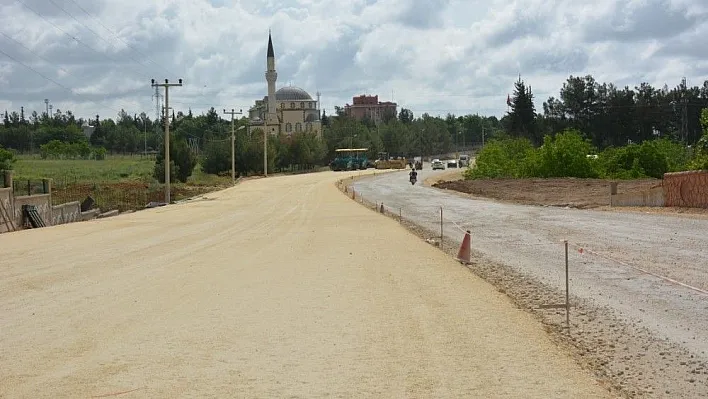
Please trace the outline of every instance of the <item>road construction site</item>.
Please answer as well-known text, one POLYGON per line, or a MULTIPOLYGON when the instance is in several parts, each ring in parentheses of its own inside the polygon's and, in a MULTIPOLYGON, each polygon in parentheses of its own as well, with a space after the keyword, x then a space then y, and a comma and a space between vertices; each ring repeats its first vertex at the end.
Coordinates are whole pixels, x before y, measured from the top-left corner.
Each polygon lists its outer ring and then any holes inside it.
MULTIPOLYGON (((440 245, 442 211, 443 248, 450 256, 456 253, 466 230, 470 230, 474 262, 468 268, 507 294, 519 305, 537 316, 554 336, 574 353, 577 359, 628 397, 696 398, 708 396, 708 249, 708 220, 670 215, 597 211, 512 204, 489 199, 471 198, 464 194, 408 182, 406 171, 351 181, 348 185, 367 203, 382 204, 394 219, 399 216, 431 244, 440 245), (565 329, 565 310, 544 306, 564 303, 565 276, 563 239, 569 242, 569 273, 571 302, 570 329, 565 329)), ((419 181, 431 180, 450 171, 436 172, 426 165, 419 173, 419 181)))
POLYGON ((323 173, 252 180, 187 202, 104 219, 22 231, 0 235, 0 397, 65 398, 90 397, 404 397, 610 398, 607 382, 584 368, 550 336, 533 316, 516 307, 507 296, 434 247, 426 244, 396 221, 367 210, 340 192, 335 183, 343 173, 323 173))

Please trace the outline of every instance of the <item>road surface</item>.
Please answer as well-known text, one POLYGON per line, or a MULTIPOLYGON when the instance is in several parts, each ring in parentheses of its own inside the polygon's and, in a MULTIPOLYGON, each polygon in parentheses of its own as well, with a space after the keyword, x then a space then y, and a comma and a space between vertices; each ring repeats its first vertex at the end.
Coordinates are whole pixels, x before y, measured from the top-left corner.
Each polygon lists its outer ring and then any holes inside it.
POLYGON ((511 304, 507 298, 439 251, 422 243, 392 220, 364 208, 342 195, 333 184, 339 173, 324 173, 253 180, 191 202, 106 219, 0 235, 0 397, 83 397, 117 395, 131 397, 448 397, 609 398, 607 391, 552 342, 536 320, 511 304))
MULTIPOLYGON (((571 293, 616 311, 624 318, 647 328, 659 337, 683 347, 698 358, 708 359, 708 220, 664 215, 599 211, 517 205, 467 197, 418 184, 411 186, 404 171, 356 181, 353 187, 368 200, 382 202, 394 210, 400 208, 406 218, 433 231, 439 231, 439 210, 442 205, 445 221, 444 230, 451 245, 459 245, 464 233, 461 229, 471 229, 472 247, 491 259, 557 288, 564 289, 565 281, 562 239, 570 240, 571 293)), ((450 171, 431 171, 427 166, 419 175, 419 181, 450 171)))

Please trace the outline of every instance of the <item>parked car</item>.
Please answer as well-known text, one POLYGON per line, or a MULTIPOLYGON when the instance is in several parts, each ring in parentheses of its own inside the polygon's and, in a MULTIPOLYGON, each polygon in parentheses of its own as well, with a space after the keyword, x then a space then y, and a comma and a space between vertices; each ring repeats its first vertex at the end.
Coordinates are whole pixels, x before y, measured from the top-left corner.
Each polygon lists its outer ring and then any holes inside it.
POLYGON ((459 163, 458 161, 459 167, 468 167, 470 164, 470 159, 469 155, 465 154, 461 154, 459 158, 459 163))
POLYGON ((432 170, 436 170, 438 169, 445 170, 445 166, 443 162, 438 159, 434 159, 432 162, 432 170))
POLYGON ((457 160, 453 159, 447 161, 447 167, 450 168, 456 168, 458 167, 458 163, 457 160))

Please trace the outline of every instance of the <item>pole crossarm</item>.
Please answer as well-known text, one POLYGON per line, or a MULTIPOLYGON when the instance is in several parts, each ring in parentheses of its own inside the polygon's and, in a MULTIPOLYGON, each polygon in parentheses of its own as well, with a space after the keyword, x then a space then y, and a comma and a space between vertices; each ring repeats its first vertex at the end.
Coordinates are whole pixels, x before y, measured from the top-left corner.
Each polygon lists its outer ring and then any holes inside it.
POLYGON ((183 82, 181 78, 179 78, 177 83, 169 83, 169 79, 165 79, 163 83, 157 83, 155 79, 151 79, 151 87, 165 87, 165 98, 164 115, 165 133, 164 138, 165 156, 164 160, 165 170, 165 203, 168 204, 171 202, 170 193, 170 159, 169 124, 169 87, 182 86, 183 82))

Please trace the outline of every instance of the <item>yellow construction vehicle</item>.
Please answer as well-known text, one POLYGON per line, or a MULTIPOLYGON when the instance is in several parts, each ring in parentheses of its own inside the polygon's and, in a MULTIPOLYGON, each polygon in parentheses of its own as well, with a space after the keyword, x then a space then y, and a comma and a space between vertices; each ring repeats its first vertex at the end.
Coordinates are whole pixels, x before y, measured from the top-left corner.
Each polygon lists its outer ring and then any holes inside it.
POLYGON ((378 158, 375 162, 376 169, 405 169, 408 163, 405 157, 397 157, 396 159, 392 159, 387 152, 379 152, 378 158))

